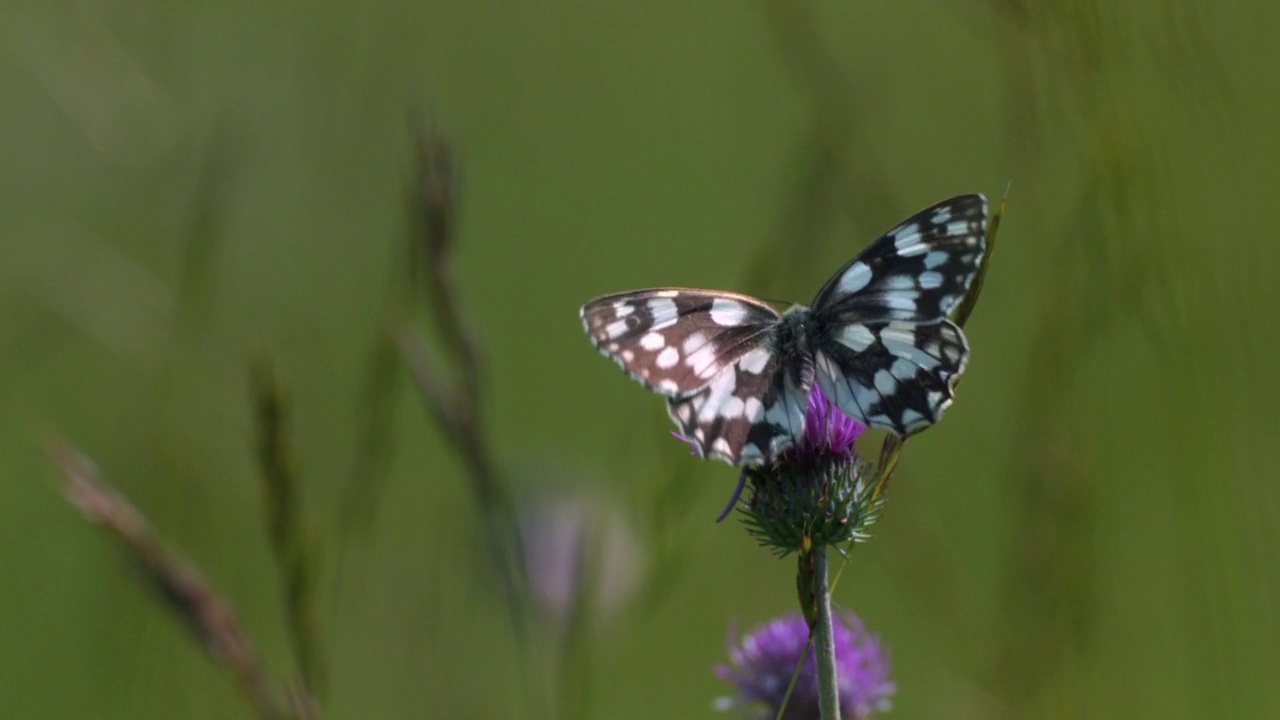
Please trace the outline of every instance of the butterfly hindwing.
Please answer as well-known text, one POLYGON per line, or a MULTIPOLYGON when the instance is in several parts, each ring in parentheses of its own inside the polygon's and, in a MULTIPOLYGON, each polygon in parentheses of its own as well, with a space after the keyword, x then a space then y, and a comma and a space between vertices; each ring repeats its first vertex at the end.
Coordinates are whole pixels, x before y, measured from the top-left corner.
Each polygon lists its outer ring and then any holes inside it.
POLYGON ((954 397, 952 380, 963 372, 968 360, 968 346, 961 330, 948 320, 921 325, 902 321, 854 323, 842 327, 820 342, 816 352, 817 380, 823 391, 842 412, 871 426, 881 427, 905 436, 937 422, 954 397))
POLYGON ((696 447, 701 456, 720 459, 735 465, 756 464, 773 457, 792 444, 803 433, 809 392, 813 379, 813 366, 768 345, 761 345, 716 374, 707 386, 690 397, 668 400, 668 412, 686 439, 696 447))
POLYGON ((674 398, 687 397, 707 386, 717 374, 766 342, 774 331, 779 319, 778 313, 766 304, 748 296, 733 293, 679 288, 660 288, 603 296, 584 305, 580 313, 584 328, 599 351, 616 362, 635 379, 654 391, 674 398))
POLYGON ((896 320, 926 322, 942 319, 967 292, 980 266, 985 250, 987 203, 982 194, 968 194, 945 200, 917 213, 881 237, 833 277, 816 296, 812 308, 818 317, 832 323, 844 320, 896 320))

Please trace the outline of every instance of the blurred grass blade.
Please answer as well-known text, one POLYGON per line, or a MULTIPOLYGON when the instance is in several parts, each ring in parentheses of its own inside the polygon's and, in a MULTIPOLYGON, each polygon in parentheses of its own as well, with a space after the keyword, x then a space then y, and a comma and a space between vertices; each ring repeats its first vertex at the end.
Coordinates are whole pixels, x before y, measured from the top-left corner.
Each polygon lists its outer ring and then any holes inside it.
POLYGON ((314 544, 307 531, 303 512, 300 483, 292 451, 289 446, 287 422, 288 406, 285 394, 268 362, 261 361, 253 367, 253 395, 258 431, 258 458, 262 475, 266 512, 264 520, 271 547, 284 587, 286 621, 296 660, 304 683, 311 692, 323 698, 326 681, 326 666, 315 609, 315 589, 318 583, 314 544))
POLYGON ((232 607, 189 560, 166 548, 145 517, 115 488, 110 485, 88 458, 70 446, 58 445, 51 450, 52 459, 66 481, 65 491, 68 501, 80 511, 88 521, 102 528, 119 544, 128 557, 141 571, 158 599, 175 614, 213 659, 231 672, 260 717, 266 720, 284 720, 291 716, 282 708, 253 643, 244 630, 232 607))

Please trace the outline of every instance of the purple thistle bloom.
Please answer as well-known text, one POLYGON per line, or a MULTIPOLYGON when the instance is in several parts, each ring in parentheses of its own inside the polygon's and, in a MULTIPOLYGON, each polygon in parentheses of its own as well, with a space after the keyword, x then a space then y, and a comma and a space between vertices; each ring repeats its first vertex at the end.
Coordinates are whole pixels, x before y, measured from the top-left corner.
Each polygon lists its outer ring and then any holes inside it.
MULTIPOLYGON (((717 700, 717 709, 739 710, 753 720, 771 720, 777 716, 796 666, 808 641, 809 629, 804 619, 796 614, 774 620, 745 636, 736 645, 731 635, 729 642, 730 665, 719 664, 715 670, 718 677, 737 686, 737 694, 717 700)), ((834 634, 837 672, 839 676, 841 716, 846 718, 863 719, 889 709, 896 686, 890 681, 888 657, 877 636, 867 633, 860 619, 850 611, 834 617, 834 634)), ((814 656, 810 651, 781 719, 787 720, 808 720, 819 717, 817 673, 814 656)))
POLYGON ((808 549, 815 545, 837 544, 866 538, 865 529, 877 519, 884 498, 876 492, 873 469, 858 457, 855 444, 868 428, 834 406, 815 382, 809 394, 804 431, 794 444, 769 462, 744 469, 738 492, 747 491, 746 499, 739 501, 736 493, 730 504, 739 507, 751 535, 781 555, 808 549))
POLYGON ((855 443, 868 428, 858 421, 846 415, 830 402, 815 381, 809 394, 804 436, 796 451, 815 451, 847 456, 852 459, 855 443))

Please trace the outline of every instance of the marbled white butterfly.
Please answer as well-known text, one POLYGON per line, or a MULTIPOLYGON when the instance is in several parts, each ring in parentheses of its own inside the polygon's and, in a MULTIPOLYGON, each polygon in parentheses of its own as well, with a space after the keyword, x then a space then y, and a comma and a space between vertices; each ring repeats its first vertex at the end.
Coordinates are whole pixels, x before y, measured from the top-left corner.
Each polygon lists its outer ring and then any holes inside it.
POLYGON ((646 387, 667 397, 669 415, 702 455, 744 466, 768 461, 793 444, 803 433, 808 396, 814 380, 839 410, 865 424, 907 436, 938 421, 953 399, 953 383, 965 368, 969 353, 966 337, 946 316, 965 295, 979 269, 985 251, 987 202, 981 194, 953 197, 917 213, 880 238, 825 283, 810 307, 794 306, 780 314, 761 300, 743 294, 683 288, 656 288, 609 295, 588 302, 579 313, 594 346, 646 387))

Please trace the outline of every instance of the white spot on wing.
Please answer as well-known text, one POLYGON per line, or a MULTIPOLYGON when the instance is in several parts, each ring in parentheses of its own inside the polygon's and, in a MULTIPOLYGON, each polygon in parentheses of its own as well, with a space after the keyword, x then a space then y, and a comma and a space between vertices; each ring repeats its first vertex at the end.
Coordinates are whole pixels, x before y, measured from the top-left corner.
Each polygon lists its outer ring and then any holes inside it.
POLYGON ((653 322, 650 330, 660 330, 675 324, 679 318, 678 309, 674 301, 665 297, 657 297, 647 300, 653 322))
POLYGON ((665 339, 662 334, 655 332, 650 332, 641 337, 639 344, 644 350, 655 351, 662 349, 665 345, 665 339))
POLYGON ((940 361, 917 346, 913 325, 906 323, 892 322, 880 331, 880 339, 885 348, 897 357, 905 359, 917 366, 926 370, 932 370, 940 366, 940 361))
POLYGON ((908 408, 903 410, 902 417, 902 424, 909 430, 921 425, 925 424, 925 417, 915 410, 908 408))
MULTIPOLYGON (((873 389, 862 385, 854 381, 852 383, 853 395, 855 403, 862 408, 864 412, 870 414, 873 409, 875 409, 880 399, 880 395, 873 389)), ((873 422, 874 418, 868 416, 868 422, 873 422)))
POLYGON ((720 364, 716 362, 715 349, 711 344, 705 344, 686 357, 685 363, 694 373, 703 378, 707 378, 716 373, 720 364))
POLYGON ((930 270, 920 274, 919 279, 919 284, 922 289, 935 289, 941 286, 944 278, 940 272, 930 270))
POLYGON ((708 422, 713 420, 721 414, 721 408, 729 398, 731 398, 736 387, 736 372, 733 368, 729 367, 716 374, 708 386, 709 391, 705 401, 698 413, 699 420, 708 422))
POLYGON ((962 348, 957 345, 948 344, 943 349, 943 353, 947 359, 953 364, 959 364, 963 355, 962 348))
POLYGON ((736 301, 720 298, 715 298, 712 303, 710 314, 712 321, 721 326, 728 327, 736 327, 743 324, 747 316, 747 310, 742 304, 736 301))
POLYGON ((915 365, 908 360, 903 358, 894 359, 894 361, 890 368, 890 372, 897 378, 904 381, 909 380, 915 376, 917 369, 915 365))
POLYGON ((732 420, 741 418, 745 410, 745 404, 742 399, 734 395, 731 395, 725 398, 718 409, 718 413, 721 417, 732 420))
POLYGON ((923 261, 926 268, 931 269, 937 268, 946 263, 948 257, 946 252, 935 250, 928 253, 923 261))
POLYGON ((919 226, 915 223, 911 223, 898 228, 893 231, 895 249, 901 254, 906 254, 907 249, 919 244, 919 226))
POLYGON ((837 287, 840 292, 845 293, 854 293, 859 291, 867 286, 871 280, 873 275, 871 269, 864 263, 855 261, 841 277, 837 287))
POLYGON ((635 308, 632 303, 624 301, 618 301, 613 304, 616 317, 623 318, 632 314, 635 308))
POLYGON ((882 396, 887 398, 895 393, 897 389, 897 382, 894 376, 889 370, 882 369, 877 371, 874 377, 875 386, 882 396))
POLYGON ((919 235, 914 235, 907 238, 899 238, 899 242, 895 243, 895 246, 899 255, 905 257, 913 256, 928 252, 929 248, 928 244, 920 241, 921 239, 919 235), (901 242, 904 240, 910 240, 910 242, 901 242))
POLYGON ((619 338, 627 332, 628 328, 627 322, 623 319, 619 319, 608 324, 605 328, 605 334, 611 340, 619 338))
POLYGON ((678 363, 680 356, 679 351, 674 347, 668 346, 661 351, 655 359, 656 365, 660 368, 667 369, 673 367, 678 363))
POLYGON ((753 350, 742 357, 738 362, 738 367, 744 371, 758 375, 765 371, 773 354, 768 349, 761 347, 753 350))
POLYGON ((835 339, 856 352, 862 352, 875 341, 875 336, 866 326, 858 323, 843 326, 836 335, 835 339))
POLYGON ((702 332, 698 331, 691 334, 683 341, 682 347, 683 351, 686 355, 690 355, 696 352, 707 344, 707 338, 702 332))
POLYGON ((888 295, 884 296, 881 300, 885 308, 909 313, 916 311, 917 307, 914 293, 909 294, 901 293, 900 294, 888 295))

